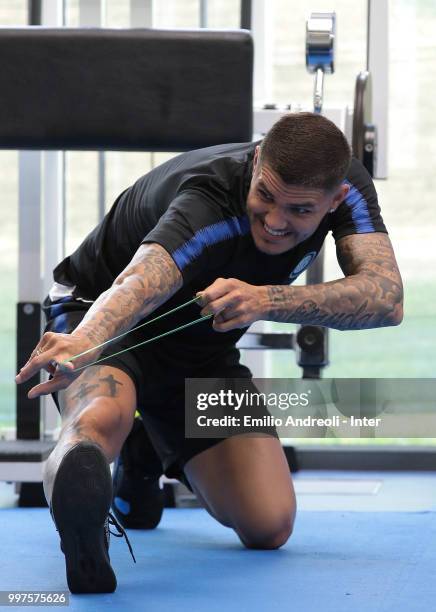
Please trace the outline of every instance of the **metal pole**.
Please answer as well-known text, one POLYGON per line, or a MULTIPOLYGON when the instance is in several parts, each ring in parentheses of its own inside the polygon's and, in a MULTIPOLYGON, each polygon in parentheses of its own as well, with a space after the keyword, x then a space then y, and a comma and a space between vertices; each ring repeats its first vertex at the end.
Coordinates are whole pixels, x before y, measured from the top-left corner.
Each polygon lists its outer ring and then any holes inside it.
MULTIPOLYGON (((264 2, 264 0, 253 0, 249 5, 241 6, 241 21, 243 10, 245 20, 248 16, 248 10, 251 14, 251 30, 254 41, 255 56, 254 65, 254 100, 255 106, 261 106, 272 101, 273 30, 273 3, 264 2)), ((244 351, 242 360, 252 371, 255 377, 261 378, 270 375, 272 363, 269 351, 244 351)), ((271 326, 267 321, 257 321, 250 328, 251 332, 259 333, 268 332, 271 326)))
POLYGON ((254 40, 255 57, 254 66, 254 101, 256 106, 271 102, 272 98, 273 35, 273 3, 268 3, 263 0, 252 0, 252 33, 254 40))
POLYGON ((28 0, 28 21, 29 25, 40 25, 42 20, 42 13, 41 0, 28 0))
MULTIPOLYGON (((44 198, 43 202, 44 218, 44 245, 43 249, 44 257, 42 284, 42 292, 44 296, 48 293, 53 282, 53 269, 65 256, 65 221, 66 217, 65 160, 65 153, 61 151, 44 151, 42 155, 42 161, 43 173, 42 177, 44 198)), ((63 0, 44 0, 42 4, 41 24, 45 26, 60 27, 64 26, 65 13, 63 0)), ((59 425, 59 415, 51 396, 43 396, 42 400, 43 430, 45 437, 56 437, 55 432, 59 425)))
POLYGON ((132 28, 141 27, 152 27, 153 21, 153 0, 130 0, 130 22, 132 28))
MULTIPOLYGON (((40 337, 41 325, 40 308, 41 286, 41 269, 40 265, 41 253, 41 153, 37 151, 19 151, 19 199, 18 222, 19 230, 18 247, 18 296, 17 319, 17 371, 22 367, 40 337)), ((39 382, 39 375, 32 380, 32 385, 26 384, 22 385, 17 389, 16 402, 16 439, 40 439, 40 399, 28 400, 27 393, 31 387, 39 382)))
MULTIPOLYGON (((88 27, 93 26, 100 27, 104 27, 106 3, 102 0, 79 0, 79 23, 81 27, 88 27)), ((98 153, 98 221, 102 220, 105 214, 106 204, 106 196, 105 173, 106 163, 104 150, 98 153)))
POLYGON ((200 28, 207 28, 208 26, 208 0, 200 0, 199 9, 199 18, 200 28))
MULTIPOLYGON (((130 0, 130 13, 131 27, 143 27, 152 28, 154 21, 154 4, 153 0, 130 0)), ((150 157, 151 167, 154 167, 154 153, 150 152, 150 157)))
MULTIPOLYGON (((40 309, 41 289, 41 153, 37 151, 22 151, 18 153, 19 190, 18 195, 19 204, 18 213, 18 294, 16 336, 17 358, 17 372, 27 359, 31 350, 40 337, 41 325, 40 309)), ((26 395, 31 385, 23 385, 17 388, 16 401, 16 439, 40 439, 40 410, 41 404, 39 399, 29 400, 26 395)), ((41 21, 41 1, 31 0, 28 4, 28 25, 39 25, 41 21)))
POLYGON ((389 55, 388 0, 368 0, 367 62, 367 67, 372 77, 372 97, 373 103, 372 116, 373 122, 377 129, 377 152, 374 178, 388 178, 388 130, 389 76, 388 67, 389 55))
POLYGON ((240 19, 240 25, 241 29, 251 30, 252 24, 252 0, 241 0, 240 19))

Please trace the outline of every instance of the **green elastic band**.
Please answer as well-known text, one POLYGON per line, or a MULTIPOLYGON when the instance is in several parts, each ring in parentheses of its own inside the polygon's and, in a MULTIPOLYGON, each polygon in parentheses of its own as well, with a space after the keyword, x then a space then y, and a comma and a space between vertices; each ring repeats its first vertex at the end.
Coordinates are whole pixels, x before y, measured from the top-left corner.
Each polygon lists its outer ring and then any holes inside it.
POLYGON ((95 365, 104 361, 108 359, 119 355, 127 351, 132 350, 138 347, 157 340, 163 337, 167 336, 183 329, 210 318, 215 315, 211 314, 210 315, 206 315, 200 318, 178 327, 174 329, 142 342, 100 359, 84 366, 82 366, 74 370, 75 373, 89 367, 95 365))
MULTIPOLYGON (((114 342, 130 333, 156 321, 177 311, 199 300, 201 296, 198 296, 187 302, 174 308, 169 311, 158 316, 114 337, 100 344, 86 350, 68 359, 61 361, 60 365, 71 362, 80 357, 88 353, 93 351, 106 345, 114 342)), ((175 331, 182 328, 178 328, 173 331, 175 331)), ((160 337, 159 335, 156 339, 160 337)))

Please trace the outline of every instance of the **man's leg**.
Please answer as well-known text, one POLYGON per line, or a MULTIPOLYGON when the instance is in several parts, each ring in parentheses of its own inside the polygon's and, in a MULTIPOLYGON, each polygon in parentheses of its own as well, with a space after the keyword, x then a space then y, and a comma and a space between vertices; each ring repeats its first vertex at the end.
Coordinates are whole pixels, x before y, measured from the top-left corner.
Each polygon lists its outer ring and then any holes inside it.
POLYGON ((132 426, 136 405, 136 392, 132 381, 128 375, 119 369, 108 366, 90 366, 67 389, 59 393, 58 399, 62 421, 59 439, 47 462, 44 473, 44 489, 48 504, 50 502, 53 483, 59 465, 66 452, 73 446, 81 441, 92 441, 100 446, 110 464, 118 454, 132 426))
POLYGON ((282 546, 291 535, 296 512, 296 501, 290 471, 280 441, 272 436, 259 437, 253 434, 233 436, 198 454, 185 464, 184 471, 194 491, 211 515, 224 525, 234 529, 245 546, 249 548, 272 549, 282 546))
POLYGON ((109 561, 107 523, 112 496, 112 483, 109 464, 118 454, 132 426, 136 403, 136 392, 132 379, 120 369, 108 366, 95 366, 89 368, 63 392, 58 395, 62 422, 60 437, 46 464, 43 477, 44 491, 61 539, 61 548, 65 555, 67 579, 70 590, 74 593, 97 592, 112 592, 116 587, 116 578, 109 561))

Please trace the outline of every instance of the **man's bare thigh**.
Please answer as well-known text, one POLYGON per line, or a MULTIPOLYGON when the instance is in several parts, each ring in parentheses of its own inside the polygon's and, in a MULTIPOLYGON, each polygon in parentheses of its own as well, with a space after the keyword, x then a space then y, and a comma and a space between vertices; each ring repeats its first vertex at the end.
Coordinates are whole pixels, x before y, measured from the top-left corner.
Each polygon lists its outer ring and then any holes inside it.
POLYGON ((185 466, 185 472, 194 490, 212 514, 224 524, 231 526, 240 521, 244 515, 288 513, 294 518, 296 510, 296 501, 289 467, 279 440, 273 436, 239 435, 225 440, 190 459, 185 466))
POLYGON ((133 415, 136 408, 136 391, 132 380, 125 372, 118 368, 105 365, 96 365, 85 369, 81 375, 64 390, 60 391, 58 395, 58 400, 63 423, 73 420, 99 398, 108 400, 110 402, 120 406, 127 416, 133 415))

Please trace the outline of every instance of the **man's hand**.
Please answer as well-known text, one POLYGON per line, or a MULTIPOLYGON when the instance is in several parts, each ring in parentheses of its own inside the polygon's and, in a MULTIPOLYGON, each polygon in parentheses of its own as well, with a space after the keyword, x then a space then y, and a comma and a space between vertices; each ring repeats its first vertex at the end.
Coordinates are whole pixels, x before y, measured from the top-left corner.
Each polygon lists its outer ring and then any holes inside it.
POLYGON ((15 379, 17 384, 25 382, 35 375, 39 371, 43 369, 52 375, 52 379, 37 385, 29 391, 28 396, 31 399, 66 388, 80 375, 81 371, 76 373, 76 369, 97 359, 100 351, 91 351, 84 356, 72 362, 62 363, 62 362, 91 348, 89 339, 84 336, 47 332, 42 337, 40 341, 33 351, 28 361, 21 369, 15 379))
POLYGON ((216 331, 224 332, 239 328, 247 327, 256 321, 264 318, 268 301, 267 287, 261 286, 254 286, 233 278, 227 279, 219 278, 206 289, 196 294, 200 298, 200 304, 202 308, 201 315, 214 314, 213 327, 216 331))

